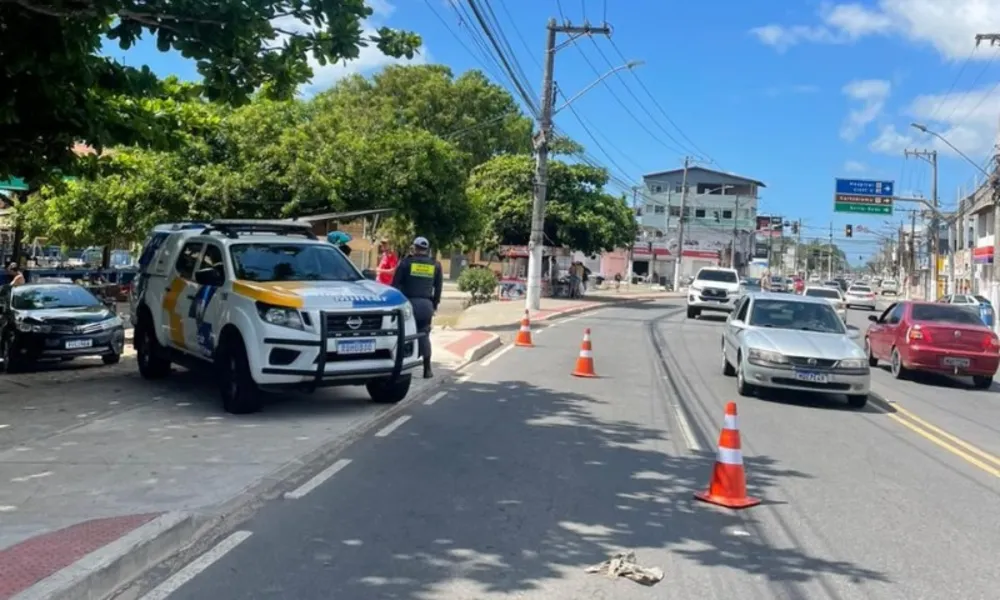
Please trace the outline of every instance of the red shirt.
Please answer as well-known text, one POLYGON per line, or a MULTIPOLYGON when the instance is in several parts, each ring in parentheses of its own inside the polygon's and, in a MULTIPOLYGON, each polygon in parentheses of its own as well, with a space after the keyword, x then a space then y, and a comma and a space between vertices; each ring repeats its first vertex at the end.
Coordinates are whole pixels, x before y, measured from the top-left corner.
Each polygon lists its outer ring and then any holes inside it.
POLYGON ((388 285, 391 285, 393 278, 393 272, 382 272, 383 270, 388 271, 394 271, 398 264, 398 258, 392 251, 382 253, 378 267, 379 272, 377 276, 378 282, 388 285))

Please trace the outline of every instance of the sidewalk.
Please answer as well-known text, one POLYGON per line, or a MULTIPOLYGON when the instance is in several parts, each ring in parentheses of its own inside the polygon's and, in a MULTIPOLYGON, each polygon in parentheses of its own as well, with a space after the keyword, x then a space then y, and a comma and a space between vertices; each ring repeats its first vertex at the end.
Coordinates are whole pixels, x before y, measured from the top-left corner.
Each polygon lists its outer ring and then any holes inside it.
POLYGON ((197 374, 179 370, 161 383, 141 380, 130 358, 103 378, 61 380, 43 377, 4 377, 0 389, 0 598, 59 598, 69 588, 78 597, 99 598, 186 544, 224 517, 247 508, 263 494, 298 485, 329 464, 332 455, 353 440, 393 419, 405 405, 434 393, 464 363, 477 360, 500 345, 499 337, 488 332, 434 331, 435 379, 414 379, 408 399, 397 406, 373 405, 363 388, 331 388, 311 394, 290 393, 275 397, 260 414, 236 417, 222 412, 214 387, 197 374))
MULTIPOLYGON (((647 286, 633 286, 628 290, 623 287, 621 291, 607 290, 590 291, 582 299, 543 298, 541 302, 542 309, 529 314, 533 323, 574 313, 591 310, 621 302, 638 302, 665 299, 683 299, 684 293, 653 291, 647 286)), ((519 323, 524 314, 524 301, 500 301, 470 307, 461 313, 454 328, 464 330, 477 329, 489 331, 509 328, 519 323)))

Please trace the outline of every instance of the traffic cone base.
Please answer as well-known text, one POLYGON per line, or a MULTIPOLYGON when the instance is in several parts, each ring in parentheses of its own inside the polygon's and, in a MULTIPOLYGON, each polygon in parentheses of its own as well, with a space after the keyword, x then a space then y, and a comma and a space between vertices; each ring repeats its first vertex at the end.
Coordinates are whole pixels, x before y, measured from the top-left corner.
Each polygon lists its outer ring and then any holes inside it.
POLYGON ((571 374, 576 377, 587 378, 597 378, 594 368, 594 364, 592 348, 590 337, 590 328, 584 330, 584 335, 579 355, 577 359, 575 369, 571 374))
POLYGON ((520 328, 514 342, 515 346, 524 347, 534 347, 530 326, 530 320, 529 313, 526 309, 524 315, 521 321, 520 328))
POLYGON ((734 509, 743 509, 761 504, 761 500, 747 495, 746 476, 742 455, 740 437, 737 419, 737 410, 734 402, 729 402, 726 406, 724 423, 719 439, 717 455, 708 489, 695 494, 696 499, 719 506, 734 509))

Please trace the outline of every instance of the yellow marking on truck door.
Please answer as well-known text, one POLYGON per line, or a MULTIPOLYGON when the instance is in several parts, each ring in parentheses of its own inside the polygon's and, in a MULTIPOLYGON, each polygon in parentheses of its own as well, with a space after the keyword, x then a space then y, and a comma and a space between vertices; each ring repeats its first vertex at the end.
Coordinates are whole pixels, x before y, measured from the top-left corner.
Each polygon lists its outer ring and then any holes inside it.
POLYGON ((163 303, 163 309, 167 314, 170 339, 177 346, 183 348, 186 346, 185 342, 184 327, 182 315, 177 312, 177 307, 182 292, 186 290, 187 284, 185 280, 179 277, 174 277, 164 296, 163 303))
POLYGON ((299 309, 304 306, 303 298, 295 291, 307 287, 305 282, 254 282, 237 280, 233 282, 232 292, 236 294, 277 307, 299 309))

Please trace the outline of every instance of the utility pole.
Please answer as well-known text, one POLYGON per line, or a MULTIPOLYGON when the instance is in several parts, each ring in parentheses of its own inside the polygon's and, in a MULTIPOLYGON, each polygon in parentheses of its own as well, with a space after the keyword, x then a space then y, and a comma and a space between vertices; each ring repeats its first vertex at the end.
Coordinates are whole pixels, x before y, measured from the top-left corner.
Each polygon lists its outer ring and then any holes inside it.
POLYGON ((833 225, 832 220, 830 224, 829 236, 829 240, 827 252, 828 252, 828 259, 827 280, 832 280, 833 276, 833 225))
POLYGON ((932 301, 937 299, 938 293, 938 256, 940 248, 940 227, 938 217, 938 154, 936 150, 904 150, 904 156, 922 159, 928 162, 932 168, 932 179, 931 200, 933 208, 930 229, 928 233, 928 239, 931 251, 929 257, 931 277, 931 284, 927 299, 932 301))
MULTIPOLYGON (((802 221, 800 218, 797 222, 797 236, 794 259, 795 263, 795 270, 797 274, 799 270, 799 261, 801 244, 802 226, 802 221)), ((808 267, 804 270, 808 272, 808 267)))
POLYGON ((691 157, 685 157, 682 181, 682 186, 680 210, 680 215, 678 223, 678 254, 674 262, 673 289, 676 291, 680 289, 680 281, 684 247, 684 227, 686 220, 687 199, 688 193, 687 178, 691 160, 691 157))
POLYGON ((544 245, 544 223, 547 194, 548 157, 552 131, 554 59, 556 52, 556 37, 558 33, 566 33, 575 36, 598 34, 610 35, 611 29, 606 24, 599 27, 589 25, 575 26, 569 23, 558 25, 555 19, 550 19, 547 25, 547 31, 543 74, 542 97, 539 120, 539 129, 533 141, 536 155, 535 181, 529 249, 528 277, 526 298, 527 310, 540 310, 541 286, 541 279, 544 245))
MULTIPOLYGON (((916 258, 915 231, 916 217, 917 211, 911 211, 911 224, 908 248, 909 252, 909 267, 908 272, 912 278, 912 275, 916 269, 917 263, 916 258)), ((907 282, 906 291, 906 298, 909 299, 911 295, 909 282, 907 282)))
MULTIPOLYGON (((1000 146, 995 146, 994 155, 994 167, 990 181, 993 191, 994 223, 994 246, 992 272, 992 287, 990 300, 997 306, 1000 301, 1000 240, 996 239, 1000 232, 1000 184, 997 177, 1000 172, 1000 146)), ((990 42, 990 47, 1000 44, 1000 33, 976 34, 975 39, 977 48, 984 41, 990 42)), ((1000 328, 1000 320, 997 320, 995 327, 1000 328)))

